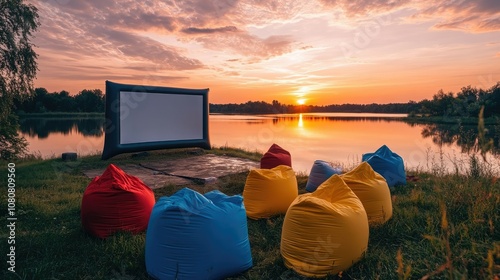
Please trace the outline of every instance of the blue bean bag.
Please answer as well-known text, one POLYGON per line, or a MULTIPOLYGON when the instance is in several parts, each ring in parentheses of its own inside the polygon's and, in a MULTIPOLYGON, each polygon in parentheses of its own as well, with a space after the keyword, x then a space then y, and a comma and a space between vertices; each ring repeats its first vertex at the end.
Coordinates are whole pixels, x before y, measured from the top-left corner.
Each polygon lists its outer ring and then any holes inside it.
POLYGON ((147 272, 152 278, 159 279, 223 279, 242 272, 253 266, 248 234, 246 214, 241 195, 228 196, 216 190, 203 195, 191 189, 185 188, 171 196, 160 198, 153 208, 146 234, 145 261, 147 272))
POLYGON ((400 184, 406 184, 406 176, 403 159, 397 154, 392 152, 385 144, 376 151, 377 152, 371 153, 367 153, 362 155, 362 161, 368 162, 373 169, 375 171, 384 177, 389 187, 393 187, 400 184))
POLYGON ((325 161, 321 160, 316 160, 313 164, 306 185, 306 191, 310 192, 314 192, 318 187, 320 185, 333 175, 335 174, 339 174, 342 172, 341 168, 335 167, 335 168, 325 161))

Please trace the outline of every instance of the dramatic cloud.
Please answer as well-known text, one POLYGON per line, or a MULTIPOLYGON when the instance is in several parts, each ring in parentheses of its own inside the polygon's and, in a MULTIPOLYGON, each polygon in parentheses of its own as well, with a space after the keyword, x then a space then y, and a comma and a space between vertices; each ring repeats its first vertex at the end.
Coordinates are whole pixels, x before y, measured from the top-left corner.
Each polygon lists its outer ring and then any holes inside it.
POLYGON ((128 14, 112 14, 108 16, 105 20, 106 25, 117 29, 136 30, 146 31, 150 30, 169 33, 176 29, 176 19, 170 16, 159 15, 151 12, 147 12, 136 9, 128 14))
POLYGON ((500 31, 500 1, 492 0, 482 0, 478 1, 446 1, 438 2, 432 5, 415 14, 414 18, 440 18, 440 21, 433 27, 437 29, 449 29, 470 32, 487 32, 500 31))
POLYGON ((183 29, 182 32, 188 34, 208 34, 219 33, 234 32, 238 32, 238 29, 234 26, 224 26, 226 27, 212 28, 201 28, 191 27, 183 29))
MULTIPOLYGON (((51 90, 70 89, 63 85, 83 88, 86 84, 101 85, 103 80, 111 78, 122 81, 158 84, 170 83, 174 86, 205 87, 209 83, 237 92, 248 92, 247 88, 272 88, 287 92, 294 88, 329 89, 342 86, 346 88, 368 83, 389 85, 395 81, 394 75, 428 84, 430 69, 456 77, 454 62, 481 67, 468 69, 470 77, 498 73, 488 60, 478 63, 483 57, 498 57, 498 33, 500 29, 500 0, 465 1, 461 0, 382 0, 378 1, 360 0, 146 0, 28 0, 39 9, 41 25, 34 41, 36 48, 40 70, 36 84, 41 86, 65 84, 51 90), (344 46, 350 46, 346 54, 344 46)), ((211 88, 212 97, 223 96, 224 88, 211 88)))
POLYGON ((328 7, 335 8, 339 8, 346 12, 348 16, 353 16, 373 14, 379 13, 390 12, 405 6, 412 1, 410 0, 381 0, 377 1, 363 0, 318 0, 323 4, 328 7))
POLYGON ((36 43, 41 50, 42 56, 45 49, 56 50, 60 52, 65 52, 69 55, 91 56, 96 58, 103 57, 115 57, 119 59, 134 58, 159 64, 163 69, 182 70, 200 68, 204 66, 199 60, 184 56, 179 48, 163 44, 134 32, 130 32, 130 25, 136 29, 147 30, 154 27, 159 28, 173 29, 172 19, 168 17, 148 16, 146 12, 140 13, 136 7, 128 10, 130 14, 123 13, 121 17, 113 13, 106 17, 106 13, 118 7, 112 5, 98 4, 94 6, 82 1, 71 1, 65 6, 40 6, 42 31, 36 36, 36 43), (119 18, 123 19, 124 24, 120 24, 119 18), (89 18, 89 13, 95 16, 89 18), (164 24, 154 24, 158 21, 164 24), (148 18, 144 21, 140 18, 148 18), (70 13, 73 9, 75 13, 70 13))
POLYGON ((291 36, 271 36, 263 39, 244 33, 241 34, 228 34, 213 36, 206 36, 195 38, 198 42, 202 43, 205 48, 216 50, 229 50, 234 53, 242 55, 248 58, 248 62, 254 63, 262 59, 267 59, 274 56, 278 56, 291 51, 292 50, 294 41, 291 36))
POLYGON ((92 0, 86 1, 59 1, 43 1, 38 4, 41 14, 43 28, 36 41, 40 48, 56 49, 74 54, 100 56, 119 56, 148 60, 155 63, 162 63, 163 67, 175 70, 192 69, 204 67, 199 59, 186 57, 180 49, 144 36, 144 32, 176 36, 177 40, 186 43, 194 40, 213 50, 229 50, 240 55, 249 56, 253 60, 257 58, 264 59, 291 51, 293 39, 287 34, 273 34, 262 39, 230 23, 234 22, 244 25, 253 24, 252 20, 258 14, 261 22, 274 20, 270 16, 274 13, 274 18, 287 18, 292 9, 296 15, 303 5, 299 5, 294 9, 282 6, 280 1, 256 1, 255 5, 256 9, 248 10, 253 4, 235 0, 207 0, 167 1, 163 2, 150 0, 141 2, 131 1, 92 0))
POLYGON ((113 49, 117 50, 126 57, 130 57, 148 60, 160 64, 164 69, 179 70, 185 70, 198 68, 202 67, 201 62, 196 59, 190 59, 179 54, 180 51, 170 46, 165 45, 151 39, 120 31, 111 30, 103 28, 95 28, 92 33, 111 45, 113 49))
POLYGON ((440 20, 434 26, 435 29, 450 29, 468 32, 488 32, 500 30, 500 1, 494 0, 464 1, 452 0, 453 1, 442 0, 438 1, 422 0, 383 0, 379 1, 359 0, 318 0, 324 5, 329 8, 341 9, 350 17, 363 17, 386 13, 394 12, 403 9, 408 9, 414 12, 411 18, 415 19, 436 20, 440 20))
POLYGON ((239 0, 172 0, 172 6, 176 9, 179 14, 178 20, 186 26, 204 26, 210 23, 223 22, 226 18, 237 6, 239 0))

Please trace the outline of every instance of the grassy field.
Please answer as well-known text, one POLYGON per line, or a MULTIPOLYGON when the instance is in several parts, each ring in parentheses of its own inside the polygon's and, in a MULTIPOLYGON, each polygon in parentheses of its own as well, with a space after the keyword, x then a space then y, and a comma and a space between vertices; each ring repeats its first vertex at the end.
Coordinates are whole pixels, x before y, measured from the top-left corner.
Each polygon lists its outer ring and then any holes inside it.
MULTIPOLYGON (((340 275, 333 275, 324 279, 499 279, 500 273, 500 180, 480 170, 468 175, 452 174, 448 175, 410 172, 414 180, 391 191, 394 211, 392 219, 382 226, 371 228, 367 255, 340 275)), ((101 161, 98 156, 82 158, 75 162, 64 162, 58 159, 20 161, 15 163, 16 192, 15 273, 8 272, 8 265, 4 260, 0 279, 148 279, 144 261, 145 234, 135 235, 120 233, 105 240, 99 240, 87 235, 82 229, 80 218, 80 206, 83 192, 91 180, 83 175, 82 170, 89 168, 106 167, 110 162, 121 163, 163 158, 184 157, 190 154, 189 148, 151 153, 145 158, 133 158, 128 155, 117 156, 111 161, 101 161)), ((306 279, 285 267, 279 251, 281 231, 284 215, 265 220, 248 220, 249 235, 254 265, 249 271, 230 279, 306 279)), ((246 172, 221 178, 216 185, 167 186, 155 190, 156 198, 174 193, 182 187, 190 187, 203 193, 216 188, 229 195, 242 193, 247 174, 246 172)), ((8 199, 7 194, 8 162, 1 162, 0 175, 3 188, 1 194, 0 207, 4 225, 0 238, 0 251, 5 261, 10 251, 8 226, 8 199)), ((259 160, 262 155, 224 148, 220 148, 207 152, 255 159, 259 160)), ((304 192, 307 176, 303 174, 297 174, 300 193, 304 192)))

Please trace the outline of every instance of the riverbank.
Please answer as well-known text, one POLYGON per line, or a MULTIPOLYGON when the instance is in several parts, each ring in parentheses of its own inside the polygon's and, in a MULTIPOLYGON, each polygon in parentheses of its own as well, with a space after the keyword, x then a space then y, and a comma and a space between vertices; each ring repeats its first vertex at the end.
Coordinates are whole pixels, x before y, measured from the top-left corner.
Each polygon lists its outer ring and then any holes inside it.
MULTIPOLYGON (((413 172, 407 185, 392 189, 393 217, 383 226, 370 229, 369 248, 364 258, 342 274, 342 279, 413 279, 428 276, 446 279, 454 278, 489 279, 500 276, 500 180, 482 172, 466 175, 435 175, 427 173, 413 172)), ((190 148, 152 152, 144 156, 120 155, 108 161, 101 161, 98 156, 83 157, 74 162, 64 162, 59 159, 22 161, 15 163, 16 191, 16 226, 15 233, 16 275, 4 270, 1 279, 47 279, 51 278, 92 279, 148 279, 144 261, 145 234, 133 235, 125 233, 117 234, 103 241, 91 237, 82 231, 80 216, 80 206, 83 192, 91 180, 82 173, 84 169, 104 167, 111 163, 121 164, 161 159, 184 158, 193 154, 190 148)), ((285 267, 279 251, 283 215, 268 219, 247 221, 254 265, 251 269, 233 279, 304 279, 285 267)), ((229 195, 242 194, 248 171, 219 178, 215 185, 201 186, 195 183, 180 186, 168 185, 154 190, 156 199, 173 194, 183 187, 190 187, 202 193, 217 189, 229 195)), ((219 148, 201 152, 240 157, 258 161, 262 155, 229 148, 219 148)), ((304 193, 307 175, 298 174, 299 193, 304 193)), ((0 207, 7 210, 7 194, 3 191, 0 207)), ((3 233, 2 252, 8 254, 7 236, 3 233)), ((7 178, 7 163, 2 161, 1 178, 7 178)), ((325 279, 340 279, 337 275, 325 279)), ((7 214, 4 210, 4 217, 6 222, 7 214)))

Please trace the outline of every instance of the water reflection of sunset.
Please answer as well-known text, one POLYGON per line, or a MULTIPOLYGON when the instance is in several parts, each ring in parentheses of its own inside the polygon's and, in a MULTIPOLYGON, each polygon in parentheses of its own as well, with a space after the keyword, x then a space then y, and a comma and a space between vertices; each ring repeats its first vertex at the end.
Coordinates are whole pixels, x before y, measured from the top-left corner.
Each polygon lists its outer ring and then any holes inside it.
MULTIPOLYGON (((348 166, 359 163, 363 153, 373 152, 381 146, 386 145, 403 157, 408 168, 423 168, 433 163, 428 161, 436 158, 440 151, 430 138, 421 138, 422 126, 411 126, 403 122, 367 118, 363 119, 345 118, 336 119, 332 118, 313 117, 300 115, 290 115, 275 119, 265 119, 262 123, 236 122, 227 123, 211 121, 211 143, 216 146, 222 146, 226 145, 243 148, 247 150, 265 152, 274 142, 292 153, 293 168, 297 171, 308 171, 316 158, 332 162, 338 162, 348 166)), ((441 147, 441 151, 450 158, 461 156, 460 149, 453 145, 441 147)))
MULTIPOLYGON (((432 168, 434 163, 439 163, 441 153, 446 165, 450 168, 461 160, 467 154, 462 154, 462 147, 446 139, 457 139, 451 134, 438 127, 429 127, 425 125, 411 125, 395 119, 376 118, 366 115, 360 118, 354 118, 349 114, 340 115, 333 114, 261 115, 257 116, 243 115, 210 115, 210 143, 216 148, 225 146, 240 148, 250 151, 257 151, 263 153, 274 143, 279 145, 291 153, 293 168, 297 171, 306 171, 310 169, 314 161, 318 159, 340 163, 345 166, 351 166, 359 164, 363 153, 373 152, 381 146, 386 145, 392 150, 404 158, 407 168, 419 168, 427 169, 432 168)), ((38 131, 47 138, 40 139, 35 135, 22 134, 28 139, 30 152, 40 152, 44 157, 51 156, 59 157, 62 152, 77 151, 80 155, 100 153, 102 151, 104 136, 93 136, 89 134, 84 135, 74 129, 65 134, 57 132, 38 131)), ((32 131, 31 127, 26 127, 25 131, 32 131)))

